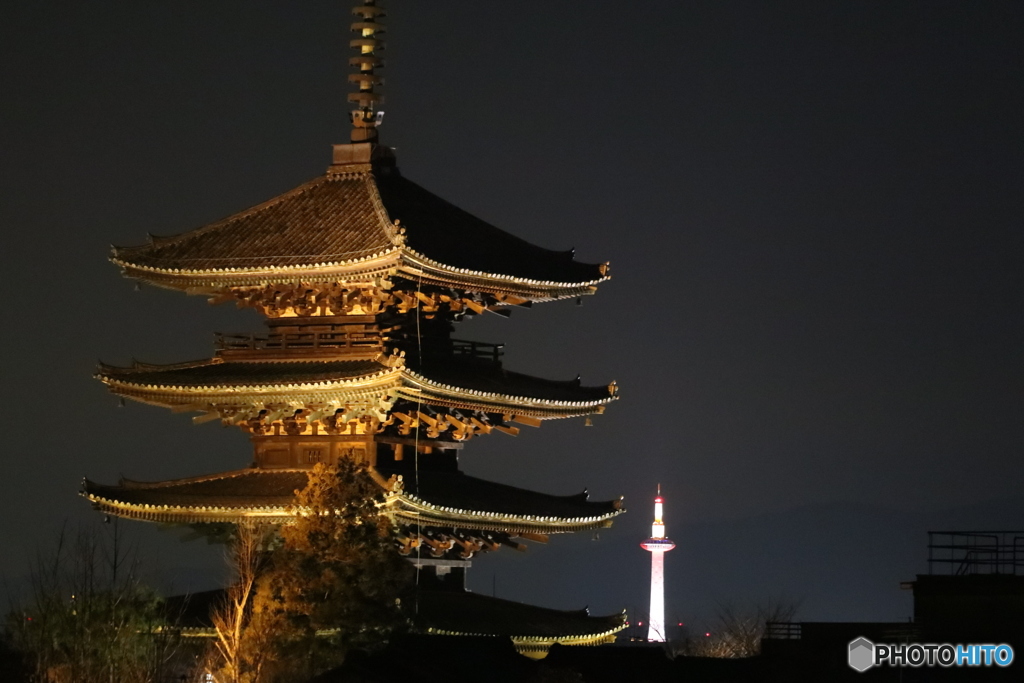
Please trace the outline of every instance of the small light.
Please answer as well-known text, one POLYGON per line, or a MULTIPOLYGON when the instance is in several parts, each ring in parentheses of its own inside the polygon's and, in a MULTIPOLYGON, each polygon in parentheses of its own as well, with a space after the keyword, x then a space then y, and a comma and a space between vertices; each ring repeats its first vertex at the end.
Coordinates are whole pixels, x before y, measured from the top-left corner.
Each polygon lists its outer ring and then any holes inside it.
POLYGON ((638 626, 642 626, 643 624, 643 622, 638 622, 638 626))
POLYGON ((678 622, 678 624, 677 625, 681 627, 682 626, 684 625, 683 622, 678 622))
POLYGON ((710 633, 708 632, 709 633, 705 633, 706 638, 707 637, 710 637, 710 633))

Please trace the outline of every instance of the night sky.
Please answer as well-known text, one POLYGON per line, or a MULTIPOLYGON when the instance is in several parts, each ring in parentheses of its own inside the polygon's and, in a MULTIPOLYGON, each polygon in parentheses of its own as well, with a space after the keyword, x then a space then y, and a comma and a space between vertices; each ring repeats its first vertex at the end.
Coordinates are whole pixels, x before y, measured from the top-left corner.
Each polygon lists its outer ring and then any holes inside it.
MULTIPOLYGON (((664 487, 669 534, 680 546, 667 557, 669 619, 706 621, 722 601, 742 605, 772 597, 800 601, 802 619, 903 620, 911 603, 898 584, 925 569, 927 528, 1023 528, 1024 242, 1024 3, 995 1, 790 2, 562 0, 546 3, 390 0, 384 143, 395 147, 405 176, 507 231, 590 262, 611 261, 613 279, 580 306, 566 301, 465 322, 457 336, 507 342, 507 368, 594 385, 617 379, 623 397, 589 428, 574 419, 473 440, 461 460, 465 472, 560 495, 588 487, 594 500, 624 495, 630 512, 611 529, 485 557, 470 573, 473 589, 550 606, 608 612, 646 604, 649 556, 636 545, 648 533, 655 485, 664 487)), ((276 2, 262 0, 37 2, 6 3, 0 13, 0 218, 5 304, 1 383, 7 404, 0 484, 0 572, 17 588, 37 547, 48 544, 63 523, 96 519, 76 493, 82 475, 99 481, 176 478, 245 467, 252 457, 245 434, 135 403, 123 408, 92 376, 96 360, 170 362, 210 356, 213 332, 258 330, 259 315, 148 287, 138 293, 107 260, 108 248, 194 228, 265 200, 324 172, 332 143, 348 141, 345 97, 351 0, 276 2)), ((211 587, 223 569, 218 549, 148 525, 121 523, 135 530, 155 575, 168 590, 211 587)))

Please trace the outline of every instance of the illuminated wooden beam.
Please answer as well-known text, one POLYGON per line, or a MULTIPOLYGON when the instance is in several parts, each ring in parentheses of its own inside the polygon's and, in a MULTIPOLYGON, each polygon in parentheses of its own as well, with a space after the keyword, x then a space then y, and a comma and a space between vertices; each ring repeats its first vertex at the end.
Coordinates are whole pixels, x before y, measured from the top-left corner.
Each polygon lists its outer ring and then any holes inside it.
POLYGON ((523 539, 539 543, 545 544, 549 542, 549 537, 547 534, 531 533, 519 533, 518 536, 523 539))

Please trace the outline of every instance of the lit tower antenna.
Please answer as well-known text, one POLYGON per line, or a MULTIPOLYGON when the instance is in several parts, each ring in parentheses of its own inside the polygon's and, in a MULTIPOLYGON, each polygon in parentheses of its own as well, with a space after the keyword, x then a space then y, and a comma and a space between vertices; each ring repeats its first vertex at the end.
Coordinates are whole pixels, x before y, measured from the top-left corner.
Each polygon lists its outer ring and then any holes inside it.
POLYGON ((663 521, 663 500, 661 496, 659 483, 657 496, 655 500, 654 521, 652 527, 652 536, 641 544, 642 548, 652 553, 651 594, 649 617, 648 642, 666 642, 666 634, 664 611, 664 553, 675 548, 675 544, 665 536, 665 525, 663 521))
POLYGON ((381 94, 375 91, 375 87, 383 85, 383 81, 375 71, 384 65, 377 53, 384 49, 384 42, 379 37, 386 29, 378 20, 385 16, 384 10, 376 5, 376 0, 363 0, 363 4, 353 8, 352 13, 361 19, 351 23, 351 30, 359 36, 350 40, 350 46, 356 50, 357 55, 349 59, 349 64, 356 69, 356 73, 349 74, 348 80, 357 85, 358 91, 348 95, 348 101, 356 104, 357 108, 349 112, 352 124, 351 143, 369 142, 376 142, 378 136, 377 128, 382 122, 384 112, 378 110, 378 106, 385 100, 381 94))

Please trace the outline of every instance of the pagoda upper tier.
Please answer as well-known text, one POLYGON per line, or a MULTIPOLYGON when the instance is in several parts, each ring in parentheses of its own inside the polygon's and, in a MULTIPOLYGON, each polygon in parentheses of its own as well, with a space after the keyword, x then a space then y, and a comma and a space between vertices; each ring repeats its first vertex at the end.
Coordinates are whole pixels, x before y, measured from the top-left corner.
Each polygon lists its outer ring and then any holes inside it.
MULTIPOLYGON (((608 278, 608 265, 575 262, 572 251, 561 252, 544 249, 512 235, 464 211, 401 176, 390 150, 372 143, 335 145, 334 160, 327 173, 275 198, 207 226, 172 237, 152 237, 147 245, 114 248, 112 259, 127 276, 159 286, 210 296, 213 301, 233 300, 260 308, 269 315, 342 315, 352 313, 353 302, 370 291, 377 307, 446 304, 456 311, 468 305, 480 313, 483 307, 551 300, 593 294, 597 284, 608 278), (403 293, 390 296, 385 293, 396 289, 403 293)), ((356 312, 374 315, 364 304, 356 312)))

